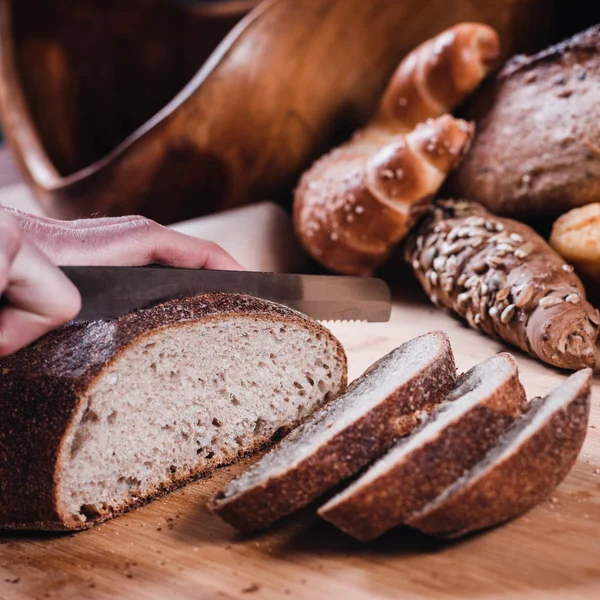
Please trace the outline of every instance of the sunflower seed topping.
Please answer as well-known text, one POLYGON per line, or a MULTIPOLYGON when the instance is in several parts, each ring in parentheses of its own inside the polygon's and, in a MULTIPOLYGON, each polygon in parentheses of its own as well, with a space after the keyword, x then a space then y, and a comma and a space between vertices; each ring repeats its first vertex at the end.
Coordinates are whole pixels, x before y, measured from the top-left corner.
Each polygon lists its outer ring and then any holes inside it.
POLYGON ((454 274, 455 269, 458 264, 458 259, 456 255, 451 255, 447 259, 445 267, 447 272, 451 272, 454 274))
POLYGON ((485 259, 486 264, 490 267, 493 268, 504 268, 504 262, 501 257, 495 256, 487 256, 485 259))
POLYGON ((511 233, 510 235, 510 239, 516 243, 522 244, 521 243, 524 241, 523 238, 520 234, 516 233, 511 233))
POLYGON ((465 221, 465 224, 470 226, 479 227, 483 226, 485 224, 485 220, 481 217, 471 216, 472 217, 468 217, 465 221))
POLYGON ((437 286, 439 279, 438 273, 435 271, 431 270, 427 272, 427 277, 433 287, 437 286))
POLYGON ((481 317, 484 319, 486 318, 488 311, 487 297, 483 297, 480 302, 479 307, 481 317))
POLYGON ((478 284, 479 278, 477 275, 473 275, 468 278, 464 284, 465 288, 469 289, 478 284))
POLYGON ((420 262, 421 268, 425 271, 431 268, 432 265, 433 264, 437 254, 437 250, 434 246, 426 249, 421 253, 421 258, 420 262))
POLYGON ((573 265, 567 264, 565 264, 561 266, 564 272, 570 273, 574 272, 574 268, 573 265))
POLYGON ((460 227, 455 227, 448 233, 447 237, 447 241, 450 242, 454 242, 459 236, 460 227))
POLYGON ((513 318, 516 312, 516 306, 513 304, 509 304, 503 311, 501 315, 500 319, 503 324, 506 324, 510 322, 513 318))
POLYGON ((527 285, 519 294, 516 303, 516 307, 523 309, 528 308, 532 301, 535 289, 535 285, 527 285))
POLYGON ((526 243, 518 248, 514 251, 514 255, 518 258, 525 258, 531 254, 533 250, 533 245, 530 243, 526 243))
POLYGON ((502 232, 505 229, 503 224, 497 221, 491 220, 492 219, 485 221, 485 226, 488 231, 502 232))
POLYGON ((505 288, 499 291, 496 296, 496 301, 501 302, 506 299, 507 299, 510 293, 510 288, 506 287, 505 288))
POLYGON ((507 281, 506 275, 502 272, 496 270, 490 279, 489 278, 488 284, 491 290, 496 291, 500 289, 506 285, 507 281))
POLYGON ((435 233, 428 237, 425 243, 425 247, 430 247, 434 245, 437 241, 439 239, 439 235, 435 233))
POLYGON ((470 296, 468 293, 462 293, 457 296, 457 302, 458 306, 462 308, 463 307, 469 302, 470 296))
POLYGON ((559 304, 563 302, 562 298, 555 296, 546 296, 540 300, 538 304, 540 307, 544 308, 548 308, 559 304))
POLYGON ((472 312, 470 310, 466 313, 465 317, 469 325, 473 328, 478 329, 477 324, 474 320, 472 312))
POLYGON ((489 243, 499 243, 503 242, 506 243, 510 243, 510 238, 504 233, 497 233, 488 238, 489 243))
POLYGON ((568 302, 574 304, 578 304, 581 300, 581 296, 576 293, 574 293, 569 295, 564 299, 568 302))
POLYGON ((464 240, 461 240, 446 246, 442 251, 442 255, 450 255, 455 254, 459 252, 464 248, 466 244, 464 240))
POLYGON ((499 310, 497 307, 493 306, 489 309, 488 314, 493 318, 497 318, 499 315, 499 310))
POLYGON ((433 268, 437 271, 439 272, 443 270, 447 262, 448 258, 445 256, 437 256, 433 261, 433 268))

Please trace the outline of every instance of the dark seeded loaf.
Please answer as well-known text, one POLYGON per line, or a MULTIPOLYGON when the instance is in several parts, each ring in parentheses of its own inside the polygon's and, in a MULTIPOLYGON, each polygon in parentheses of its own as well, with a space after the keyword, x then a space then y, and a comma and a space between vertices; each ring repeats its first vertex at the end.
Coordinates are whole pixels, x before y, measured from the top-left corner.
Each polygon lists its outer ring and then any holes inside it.
POLYGON ((285 307, 242 295, 211 294, 167 303, 108 322, 97 322, 68 326, 50 334, 17 354, 0 361, 0 528, 57 530, 84 528, 128 510, 239 457, 268 445, 273 437, 292 428, 346 387, 346 359, 342 346, 325 327, 285 307))
POLYGON ((405 343, 373 365, 351 385, 347 392, 318 412, 215 497, 211 504, 212 510, 237 529, 247 533, 266 527, 288 514, 304 506, 359 470, 387 450, 399 438, 413 429, 421 416, 432 410, 446 395, 455 381, 456 369, 449 341, 443 332, 434 332, 405 343))
POLYGON ((519 381, 516 362, 511 355, 503 353, 485 361, 462 376, 456 386, 425 423, 404 438, 351 485, 319 509, 319 515, 340 529, 363 541, 371 540, 397 525, 435 498, 467 470, 480 461, 521 413, 525 400, 525 393, 519 381))
POLYGON ((574 465, 586 435, 590 406, 592 370, 586 369, 574 374, 545 398, 532 400, 530 407, 480 463, 454 483, 437 498, 406 520, 406 524, 429 534, 450 538, 492 526, 520 515, 548 497, 566 476, 574 465))

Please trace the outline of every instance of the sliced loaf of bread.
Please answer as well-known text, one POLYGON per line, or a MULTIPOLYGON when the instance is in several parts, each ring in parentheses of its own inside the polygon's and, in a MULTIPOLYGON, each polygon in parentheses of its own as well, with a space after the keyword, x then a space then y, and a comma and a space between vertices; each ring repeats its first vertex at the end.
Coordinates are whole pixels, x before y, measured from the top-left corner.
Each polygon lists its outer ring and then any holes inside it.
POLYGON ((351 385, 347 392, 318 412, 217 495, 211 503, 212 510, 240 531, 248 533, 265 527, 314 500, 385 452, 396 441, 415 427, 421 414, 432 410, 447 394, 455 382, 456 368, 449 340, 443 332, 434 332, 407 342, 378 361, 351 385))
POLYGON ((346 388, 346 358, 342 346, 325 327, 285 307, 247 296, 214 294, 173 301, 111 321, 72 325, 52 333, 13 356, 0 360, 0 528, 53 529, 80 529, 128 510, 237 458, 268 445, 274 437, 288 431, 346 388))
POLYGON ((502 353, 481 363, 463 375, 445 400, 424 423, 402 440, 352 484, 319 509, 319 515, 340 529, 363 541, 372 540, 401 522, 435 498, 467 470, 480 461, 521 413, 525 402, 525 393, 519 381, 517 364, 511 355, 502 353))
POLYGON ((526 412, 505 434, 498 445, 491 450, 482 461, 466 474, 458 479, 437 498, 406 520, 406 524, 428 533, 442 537, 454 537, 492 526, 520 515, 547 498, 568 474, 576 460, 586 435, 590 406, 592 370, 586 369, 572 375, 544 399, 539 398, 532 400, 526 412))

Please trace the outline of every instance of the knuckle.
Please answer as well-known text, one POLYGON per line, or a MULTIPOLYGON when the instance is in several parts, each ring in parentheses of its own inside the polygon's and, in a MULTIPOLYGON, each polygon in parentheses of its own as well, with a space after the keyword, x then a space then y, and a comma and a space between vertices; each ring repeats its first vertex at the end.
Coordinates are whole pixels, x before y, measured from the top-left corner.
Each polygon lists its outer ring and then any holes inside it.
POLYGON ((161 226, 157 222, 150 219, 141 215, 136 215, 132 217, 131 223, 134 228, 142 232, 149 232, 161 226))
POLYGON ((221 246, 219 246, 216 242, 210 241, 204 241, 204 246, 206 250, 209 254, 221 254, 224 252, 221 246))

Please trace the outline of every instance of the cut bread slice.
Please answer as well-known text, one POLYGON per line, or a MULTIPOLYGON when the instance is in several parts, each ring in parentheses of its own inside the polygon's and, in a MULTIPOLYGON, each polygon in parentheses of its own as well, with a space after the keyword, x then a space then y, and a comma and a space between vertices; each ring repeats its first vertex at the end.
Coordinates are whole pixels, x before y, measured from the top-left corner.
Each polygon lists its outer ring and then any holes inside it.
POLYGON ((502 353, 481 363, 462 376, 447 398, 422 425, 402 440, 352 484, 318 510, 319 515, 340 529, 363 541, 372 540, 396 525, 435 498, 449 485, 480 460, 498 441, 500 437, 521 413, 525 402, 525 393, 519 381, 517 364, 511 355, 502 353))
POLYGON ((53 529, 78 529, 105 520, 250 452, 268 445, 274 437, 295 426, 346 387, 346 359, 342 346, 325 327, 286 307, 242 295, 213 294, 170 302, 114 320, 73 325, 51 333, 32 346, 0 362, 0 528, 53 529))
POLYGON ((313 416, 215 497, 211 504, 212 510, 240 531, 248 533, 265 527, 314 500, 341 481, 351 476, 386 450, 400 437, 415 427, 422 412, 429 411, 446 396, 455 381, 456 369, 449 340, 443 332, 433 332, 405 343, 373 365, 348 388, 347 392, 313 416))
POLYGON ((492 526, 520 515, 530 509, 549 496, 562 481, 574 465, 586 435, 590 406, 592 369, 585 369, 574 374, 545 398, 533 400, 525 414, 510 428, 497 446, 490 451, 482 461, 448 488, 437 498, 407 520, 406 524, 419 529, 426 533, 449 538, 492 526))

